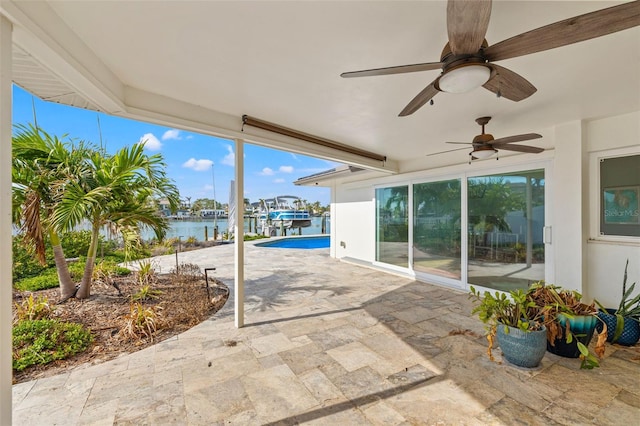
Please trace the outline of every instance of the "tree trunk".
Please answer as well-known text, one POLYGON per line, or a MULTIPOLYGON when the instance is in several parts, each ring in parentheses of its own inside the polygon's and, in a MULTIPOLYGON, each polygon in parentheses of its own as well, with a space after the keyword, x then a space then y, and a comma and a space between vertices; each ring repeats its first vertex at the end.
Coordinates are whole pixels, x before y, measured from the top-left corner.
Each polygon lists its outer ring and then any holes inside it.
POLYGON ((95 262, 99 237, 99 228, 95 223, 92 227, 91 241, 87 256, 85 267, 81 284, 76 295, 76 298, 81 299, 85 299, 90 297, 90 290, 95 262))
POLYGON ((55 231, 51 230, 50 233, 50 238, 53 250, 56 267, 60 285, 61 302, 63 302, 74 296, 76 291, 75 285, 71 278, 60 241, 59 237, 55 231))

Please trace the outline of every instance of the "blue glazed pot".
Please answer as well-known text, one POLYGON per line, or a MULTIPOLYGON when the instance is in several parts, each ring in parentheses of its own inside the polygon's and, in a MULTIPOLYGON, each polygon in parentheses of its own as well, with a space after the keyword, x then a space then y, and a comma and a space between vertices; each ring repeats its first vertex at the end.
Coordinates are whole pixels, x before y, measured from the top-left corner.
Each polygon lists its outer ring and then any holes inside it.
POLYGON ((582 315, 569 318, 563 314, 557 314, 557 320, 563 331, 563 336, 555 339, 554 344, 547 342, 547 350, 557 355, 570 358, 578 358, 580 354, 577 343, 578 341, 586 346, 590 343, 598 321, 597 317, 593 315, 582 315), (573 337, 572 342, 567 344, 564 332, 568 320, 573 337))
POLYGON ((531 368, 537 367, 544 356, 546 349, 546 328, 536 331, 524 332, 517 328, 498 324, 496 332, 497 341, 505 359, 511 363, 520 367, 531 368))
MULTIPOLYGON (((598 316, 607 326, 607 341, 612 343, 617 343, 621 345, 630 346, 635 345, 640 339, 640 324, 631 318, 627 317, 624 318, 624 325, 623 330, 617 341, 613 342, 613 338, 615 333, 617 318, 615 315, 617 309, 607 309, 607 312, 599 311, 598 316)), ((598 322, 597 327, 598 332, 602 331, 603 327, 602 323, 598 322)))

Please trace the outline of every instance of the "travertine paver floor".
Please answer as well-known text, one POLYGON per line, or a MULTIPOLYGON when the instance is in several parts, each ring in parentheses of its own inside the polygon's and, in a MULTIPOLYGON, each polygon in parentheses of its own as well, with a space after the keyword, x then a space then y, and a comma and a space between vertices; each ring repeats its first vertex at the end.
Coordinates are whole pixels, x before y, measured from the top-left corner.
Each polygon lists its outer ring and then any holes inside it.
MULTIPOLYGON (((243 424, 395 425, 504 424, 633 425, 640 421, 640 354, 638 348, 609 347, 601 369, 581 372, 578 361, 547 354, 540 368, 530 371, 487 360, 482 326, 471 314, 466 294, 330 259, 327 250, 301 250, 261 248, 246 244, 246 328, 236 329, 233 323, 233 298, 217 315, 185 333, 141 351, 102 364, 82 367, 57 376, 13 386, 14 425, 132 424, 243 424)), ((217 268, 217 276, 233 289, 233 250, 230 245, 181 254, 181 261, 217 268)), ((175 265, 175 256, 156 259, 156 265, 166 271, 175 265)))

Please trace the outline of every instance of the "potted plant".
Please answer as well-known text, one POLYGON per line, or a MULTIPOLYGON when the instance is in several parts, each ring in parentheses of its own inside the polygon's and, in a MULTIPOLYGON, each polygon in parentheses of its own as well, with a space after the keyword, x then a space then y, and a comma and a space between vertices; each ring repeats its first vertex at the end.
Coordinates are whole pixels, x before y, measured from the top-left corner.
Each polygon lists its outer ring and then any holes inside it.
MULTIPOLYGON (((581 367, 589 369, 599 366, 598 358, 589 352, 588 346, 593 336, 598 318, 595 303, 586 304, 581 301, 582 296, 578 291, 564 290, 560 287, 552 285, 547 285, 542 281, 532 285, 527 294, 528 299, 536 305, 544 319, 544 324, 547 330, 547 350, 557 355, 572 358, 581 358, 582 362, 581 367)), ((600 334, 595 349, 597 356, 602 357, 604 353, 605 334, 600 334)))
POLYGON ((488 356, 493 361, 492 350, 495 337, 506 360, 520 367, 531 368, 537 367, 544 356, 546 349, 546 330, 539 313, 535 305, 522 290, 512 291, 508 295, 497 291, 493 294, 487 291, 482 294, 472 286, 470 296, 477 304, 471 313, 478 314, 481 321, 487 324, 487 338, 489 343, 488 356))
MULTIPOLYGON (((600 309, 598 316, 607 327, 607 341, 613 343, 629 346, 634 345, 640 340, 640 294, 632 297, 636 282, 627 289, 627 273, 629 260, 627 259, 623 276, 622 297, 617 309, 608 309, 603 307, 600 303, 596 301, 600 309)), ((597 327, 600 332, 602 328, 602 324, 598 324, 597 327)))

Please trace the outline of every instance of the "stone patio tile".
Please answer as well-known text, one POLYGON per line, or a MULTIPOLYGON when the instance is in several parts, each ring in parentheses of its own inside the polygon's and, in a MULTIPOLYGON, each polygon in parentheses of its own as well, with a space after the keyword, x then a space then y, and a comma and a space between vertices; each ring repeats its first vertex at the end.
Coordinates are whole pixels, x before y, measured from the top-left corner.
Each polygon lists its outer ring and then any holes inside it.
POLYGON ((288 418, 293 413, 303 412, 319 405, 315 398, 309 392, 300 380, 286 365, 270 368, 246 375, 240 379, 258 416, 274 421, 288 418))
POLYGON ((14 425, 45 425, 49 424, 54 425, 60 425, 75 424, 83 409, 85 399, 71 400, 64 404, 59 401, 51 401, 48 405, 44 402, 37 407, 32 407, 20 409, 14 409, 12 421, 14 425))
POLYGON ((411 346, 399 341, 391 335, 379 333, 374 335, 365 337, 361 339, 361 343, 362 343, 382 357, 389 360, 412 356, 416 353, 411 346))
MULTIPOLYGON (((598 369, 590 370, 580 370, 572 372, 564 367, 557 365, 553 365, 545 371, 536 376, 532 383, 543 383, 546 389, 553 389, 565 395, 562 399, 566 399, 567 403, 576 406, 584 406, 579 410, 584 413, 595 415, 599 409, 609 404, 619 394, 619 388, 616 386, 603 380, 607 373, 601 374, 598 369)), ((579 359, 574 361, 579 363, 579 359)), ((640 369, 638 378, 640 379, 640 369)))
POLYGON ((392 426, 406 424, 407 420, 401 415, 383 401, 381 401, 370 406, 363 410, 368 422, 374 425, 387 426, 387 425, 392 426))
POLYGON ((265 368, 265 369, 274 367, 285 364, 285 363, 279 354, 272 354, 272 355, 261 357, 257 359, 261 367, 261 368, 265 368))
POLYGON ((595 417, 594 423, 600 425, 608 424, 613 425, 617 424, 622 425, 632 425, 637 424, 640 415, 640 411, 636 405, 630 405, 620 400, 615 399, 608 405, 600 410, 595 417))
POLYGON ((292 338, 311 333, 316 331, 324 325, 324 320, 319 317, 309 317, 311 318, 295 319, 274 323, 275 327, 282 333, 283 333, 290 338, 292 338))
POLYGON ((351 313, 346 319, 352 324, 359 329, 366 329, 379 324, 379 320, 361 308, 351 312, 351 313))
POLYGON ((512 399, 520 404, 538 412, 542 412, 547 407, 557 398, 561 396, 562 392, 554 388, 542 383, 533 381, 522 381, 508 375, 500 374, 490 374, 483 379, 486 383, 502 392, 506 393, 512 399))
POLYGON ((198 423, 198 419, 218 421, 223 421, 225 419, 254 408, 248 396, 241 379, 237 378, 224 382, 220 382, 193 392, 185 392, 184 400, 189 421, 198 423))
POLYGON ((137 398, 146 389, 152 388, 153 380, 153 375, 145 372, 138 374, 133 370, 127 370, 107 376, 101 376, 96 378, 87 401, 88 405, 97 404, 111 400, 111 399, 133 397, 137 398))
POLYGON ((261 369, 260 364, 250 349, 246 348, 242 351, 231 354, 225 357, 215 358, 206 357, 196 362, 184 363, 181 366, 183 378, 184 391, 188 394, 190 392, 206 388, 215 383, 224 382, 261 369))
POLYGON ((183 377, 182 374, 182 370, 179 365, 175 365, 175 366, 157 371, 153 372, 153 383, 152 383, 154 387, 160 386, 164 384, 178 381, 182 382, 183 377))
POLYGON ((313 369, 332 361, 331 357, 327 354, 319 344, 312 342, 312 343, 279 353, 281 358, 295 374, 299 374, 311 369, 313 369))
POLYGON ((378 318, 388 329, 401 338, 404 338, 415 335, 423 334, 424 332, 422 329, 415 325, 399 319, 392 314, 378 318))
POLYGON ((640 395, 635 394, 623 389, 620 392, 616 398, 617 400, 635 408, 640 409, 640 395))
POLYGON ((410 324, 414 324, 439 316, 438 312, 428 308, 420 306, 415 306, 406 310, 392 312, 391 315, 410 324))
POLYGON ((580 403, 576 403, 570 396, 556 399, 554 402, 542 411, 544 415, 560 424, 570 426, 578 426, 590 424, 593 424, 594 416, 599 410, 584 410, 580 403))
POLYGON ((270 334, 266 336, 258 337, 254 338, 247 342, 248 346, 252 349, 257 358, 271 355, 277 353, 288 350, 297 346, 294 342, 292 342, 284 333, 276 333, 274 334, 270 334))
MULTIPOLYGON (((363 425, 367 423, 366 419, 362 412, 358 409, 349 401, 342 401, 344 402, 333 403, 329 405, 314 409, 309 412, 296 415, 293 420, 305 425, 311 425, 324 426, 329 424, 336 425, 363 425)), ((284 425, 291 424, 289 420, 281 422, 284 425)))
POLYGON ((332 401, 344 400, 345 398, 341 392, 320 370, 315 368, 297 375, 308 390, 322 406, 332 401))
POLYGON ((129 362, 128 355, 124 355, 106 362, 97 364, 86 364, 72 370, 69 374, 68 379, 72 381, 88 379, 116 373, 127 369, 129 362))
POLYGON ((398 388, 370 367, 364 367, 336 377, 331 377, 330 379, 343 395, 351 401, 358 407, 362 407, 389 396, 398 388))
POLYGON ((78 425, 100 425, 109 426, 114 424, 115 417, 119 402, 118 398, 101 403, 90 405, 85 405, 78 420, 78 425))
POLYGON ((505 397, 488 409, 489 413, 495 416, 507 424, 524 424, 534 426, 547 426, 558 425, 560 424, 541 413, 508 397, 505 397))
POLYGON ((35 385, 37 381, 33 381, 25 382, 18 384, 12 385, 12 402, 14 407, 20 405, 22 401, 28 394, 35 385))
POLYGON ((365 346, 361 343, 357 342, 353 342, 333 349, 328 350, 326 353, 338 362, 348 371, 354 371, 361 368, 381 360, 381 359, 376 353, 365 346))
POLYGON ((411 424, 467 424, 475 416, 483 412, 485 407, 472 396, 460 389, 455 382, 437 376, 427 382, 411 387, 388 398, 385 403, 403 415, 411 424))

